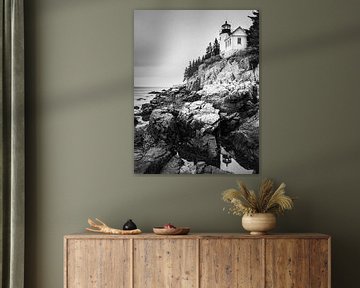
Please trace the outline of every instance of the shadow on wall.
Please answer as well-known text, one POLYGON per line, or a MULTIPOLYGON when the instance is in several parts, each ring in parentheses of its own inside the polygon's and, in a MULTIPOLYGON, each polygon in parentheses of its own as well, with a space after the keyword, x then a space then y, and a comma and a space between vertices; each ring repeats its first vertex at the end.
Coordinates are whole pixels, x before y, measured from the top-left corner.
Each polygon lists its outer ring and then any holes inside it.
POLYGON ((359 143, 351 143, 354 145, 345 149, 340 149, 334 153, 310 155, 300 163, 287 161, 286 165, 278 170, 291 171, 286 177, 287 181, 292 184, 291 191, 291 195, 299 197, 295 205, 295 210, 285 216, 287 217, 280 217, 278 224, 282 231, 295 232, 320 232, 330 234, 332 238, 332 274, 334 287, 356 287, 342 284, 346 281, 347 284, 351 283, 351 277, 346 280, 343 279, 344 275, 356 275, 358 268, 351 263, 360 256, 360 248, 358 244, 360 241, 360 233, 356 231, 358 224, 357 214, 358 208, 358 202, 357 200, 359 191, 345 184, 354 181, 353 177, 354 173, 349 173, 356 170, 360 161, 360 156, 359 143), (339 175, 339 169, 343 170, 342 174, 337 178, 329 175, 339 175), (349 171, 348 178, 344 172, 349 171), (313 181, 316 174, 316 182, 313 181), (320 192, 323 196, 319 197, 320 192))
POLYGON ((337 31, 336 37, 336 41, 334 41, 334 36, 333 31, 327 33, 323 33, 306 38, 302 39, 292 42, 288 42, 284 45, 278 46, 272 48, 262 47, 260 53, 266 52, 266 58, 262 58, 261 61, 263 64, 286 57, 294 56, 298 54, 304 54, 313 52, 320 51, 325 48, 335 48, 340 46, 352 44, 360 41, 360 27, 359 25, 353 26, 337 31))
MULTIPOLYGON (((99 85, 91 87, 87 87, 84 90, 74 94, 58 95, 49 99, 43 104, 45 109, 45 113, 59 112, 64 109, 75 108, 81 106, 85 104, 97 104, 102 103, 116 99, 126 99, 122 94, 126 93, 128 98, 132 98, 132 87, 133 86, 129 87, 129 83, 133 83, 131 77, 126 79, 119 79, 119 81, 106 83, 100 83, 99 85), (131 89, 124 89, 121 87, 127 87, 131 89)), ((128 108, 132 110, 132 106, 128 108)))
MULTIPOLYGON (((329 33, 325 34, 321 34, 304 39, 299 40, 275 47, 267 49, 266 47, 262 47, 261 52, 262 56, 266 52, 266 57, 262 57, 261 62, 262 65, 286 57, 293 57, 299 54, 304 54, 319 51, 325 48, 334 48, 337 46, 348 45, 352 43, 360 42, 360 26, 352 26, 338 32, 337 41, 333 42, 333 34, 329 33), (312 43, 312 45, 308 45, 308 43, 312 43)), ((121 94, 124 86, 131 90, 126 89, 124 90, 130 92, 129 97, 132 97, 132 75, 129 75, 129 77, 115 82, 101 83, 93 87, 87 87, 82 91, 73 94, 59 95, 50 98, 44 105, 45 111, 48 112, 70 108, 75 108, 85 102, 91 103, 102 102, 110 98, 114 99, 123 98, 121 94)), ((55 3, 60 3, 60 1, 55 3)))

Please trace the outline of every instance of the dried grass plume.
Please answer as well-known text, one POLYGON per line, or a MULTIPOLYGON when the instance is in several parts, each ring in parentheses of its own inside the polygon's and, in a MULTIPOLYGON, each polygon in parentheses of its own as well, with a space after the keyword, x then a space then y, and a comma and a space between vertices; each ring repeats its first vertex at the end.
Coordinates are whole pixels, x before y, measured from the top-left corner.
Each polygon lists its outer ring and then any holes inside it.
POLYGON ((237 181, 238 187, 237 189, 233 188, 225 190, 222 194, 222 199, 226 202, 230 204, 229 213, 240 216, 244 215, 249 215, 257 213, 266 213, 283 214, 287 210, 293 209, 294 205, 294 198, 284 194, 286 186, 283 182, 275 191, 273 188, 274 184, 272 180, 268 179, 265 179, 260 186, 259 192, 255 193, 253 190, 249 190, 242 181, 237 181))

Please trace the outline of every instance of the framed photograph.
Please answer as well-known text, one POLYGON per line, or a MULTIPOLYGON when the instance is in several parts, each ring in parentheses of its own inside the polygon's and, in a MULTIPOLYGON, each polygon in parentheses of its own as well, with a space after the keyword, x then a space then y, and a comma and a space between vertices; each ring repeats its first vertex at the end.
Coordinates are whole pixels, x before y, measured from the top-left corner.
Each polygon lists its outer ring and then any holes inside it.
POLYGON ((139 174, 255 174, 259 172, 259 15, 258 10, 135 10, 134 15, 134 173, 139 174))

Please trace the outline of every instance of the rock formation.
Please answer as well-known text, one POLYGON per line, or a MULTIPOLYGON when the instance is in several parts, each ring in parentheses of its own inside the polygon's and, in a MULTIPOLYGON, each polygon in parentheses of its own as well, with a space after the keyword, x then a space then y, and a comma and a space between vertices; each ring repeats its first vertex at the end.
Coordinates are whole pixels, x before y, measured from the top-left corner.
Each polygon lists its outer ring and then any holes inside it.
POLYGON ((220 162, 221 146, 232 153, 234 158, 244 169, 253 170, 256 174, 259 169, 259 66, 252 70, 247 56, 235 55, 227 59, 216 59, 209 64, 205 63, 199 66, 198 71, 184 84, 166 90, 150 92, 156 95, 149 103, 143 104, 141 108, 136 110, 135 117, 140 117, 145 123, 139 124, 138 118, 134 119, 135 128, 134 149, 135 173, 192 174, 213 173, 211 174, 227 173, 220 168, 220 162))

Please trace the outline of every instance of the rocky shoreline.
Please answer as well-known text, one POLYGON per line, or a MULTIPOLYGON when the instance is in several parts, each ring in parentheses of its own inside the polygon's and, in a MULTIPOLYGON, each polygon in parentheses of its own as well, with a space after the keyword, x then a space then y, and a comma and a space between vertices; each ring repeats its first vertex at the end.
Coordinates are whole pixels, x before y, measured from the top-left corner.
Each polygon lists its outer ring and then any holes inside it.
POLYGON ((225 161, 235 161, 244 168, 258 174, 259 168, 259 76, 258 67, 252 70, 246 57, 241 58, 223 59, 209 65, 201 65, 197 73, 185 84, 161 91, 155 91, 149 92, 156 95, 150 102, 142 105, 134 114, 134 172, 138 174, 222 174, 231 172, 221 169, 221 158, 225 161))

